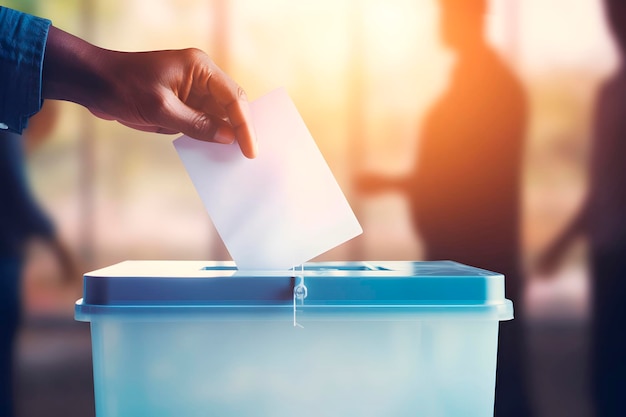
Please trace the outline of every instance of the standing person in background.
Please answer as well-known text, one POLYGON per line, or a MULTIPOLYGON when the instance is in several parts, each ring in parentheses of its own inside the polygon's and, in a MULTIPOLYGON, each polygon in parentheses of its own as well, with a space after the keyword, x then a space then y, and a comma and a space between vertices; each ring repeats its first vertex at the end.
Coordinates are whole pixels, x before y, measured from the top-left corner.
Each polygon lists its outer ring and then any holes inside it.
POLYGON ((626 324, 626 224, 624 218, 626 211, 626 86, 626 3, 622 0, 605 0, 605 9, 607 21, 620 55, 620 66, 611 79, 607 81, 601 90, 597 102, 591 152, 589 190, 578 214, 540 258, 538 262, 539 272, 547 276, 553 273, 568 248, 576 238, 585 236, 588 240, 592 283, 592 316, 591 363, 593 399, 597 417, 616 417, 625 415, 623 400, 626 393, 626 334, 623 329, 626 324))
MULTIPOLYGON (((73 260, 69 252, 57 237, 52 222, 38 205, 29 188, 25 168, 25 150, 45 138, 52 129, 56 115, 55 103, 50 102, 33 119, 23 137, 5 130, 0 130, 0 192, 2 196, 0 207, 0 416, 14 416, 13 383, 14 347, 18 331, 21 313, 21 280, 27 255, 27 248, 31 239, 37 239, 46 243, 55 255, 65 279, 69 281, 75 276, 73 260)), ((30 10, 35 9, 35 4, 31 2, 20 5, 30 10)), ((3 41, 1 57, 9 51, 3 41)))
POLYGON ((64 280, 69 281, 77 276, 72 257, 56 234, 52 223, 36 202, 28 185, 25 169, 25 158, 24 151, 31 129, 45 135, 49 129, 48 121, 38 118, 22 136, 5 131, 0 131, 0 187, 2 198, 0 206, 0 386, 0 416, 13 416, 13 351, 18 328, 21 309, 20 297, 21 280, 28 244, 33 239, 37 239, 45 243, 55 256, 61 268, 64 280))
POLYGON ((41 109, 43 99, 55 99, 75 102, 85 107, 98 117, 119 122, 134 129, 170 134, 183 133, 196 139, 229 144, 237 141, 245 157, 254 158, 257 152, 256 136, 251 121, 249 105, 244 91, 215 65, 206 54, 196 49, 126 53, 99 48, 51 25, 51 21, 0 6, 0 132, 0 191, 2 198, 0 211, 0 417, 13 417, 11 357, 19 312, 19 285, 26 239, 35 235, 51 242, 63 259, 65 255, 55 239, 52 225, 37 207, 28 191, 24 176, 21 134, 31 117, 41 109))
POLYGON ((415 232, 422 237, 426 260, 449 259, 502 273, 506 276, 506 295, 514 302, 516 320, 501 325, 499 342, 495 408, 497 417, 529 417, 531 413, 526 377, 526 366, 523 331, 524 324, 520 226, 522 161, 527 119, 527 99, 520 81, 486 41, 484 23, 487 7, 487 0, 439 0, 441 17, 440 34, 442 42, 457 55, 450 85, 428 113, 422 130, 415 167, 408 177, 394 179, 369 174, 359 179, 359 188, 366 193, 394 189, 405 194, 409 202, 415 232))

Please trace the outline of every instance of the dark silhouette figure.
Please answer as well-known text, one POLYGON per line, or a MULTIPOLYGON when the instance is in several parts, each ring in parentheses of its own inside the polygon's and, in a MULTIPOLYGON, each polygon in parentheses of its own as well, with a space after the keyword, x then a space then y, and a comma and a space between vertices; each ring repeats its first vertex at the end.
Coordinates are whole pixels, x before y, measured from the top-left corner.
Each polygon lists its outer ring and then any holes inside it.
POLYGON ((3 198, 0 204, 0 224, 1 228, 0 239, 0 415, 11 417, 14 413, 12 385, 13 375, 13 353, 15 338, 17 333, 20 313, 20 280, 24 258, 24 247, 28 238, 34 235, 52 238, 54 234, 52 225, 36 204, 26 183, 23 152, 23 140, 20 136, 2 131, 0 135, 0 186, 3 198))
POLYGON ((415 168, 408 178, 392 180, 374 176, 361 177, 358 187, 365 191, 378 191, 392 187, 406 194, 409 201, 413 224, 423 240, 426 260, 450 259, 505 274, 507 297, 513 300, 516 312, 516 321, 501 323, 496 392, 496 417, 530 416, 524 375, 525 367, 522 331, 522 278, 520 268, 520 200, 523 146, 527 116, 527 104, 523 87, 518 79, 486 41, 483 33, 487 0, 440 0, 441 12, 440 36, 444 44, 453 51, 457 58, 449 87, 428 113, 421 134, 415 168))
MULTIPOLYGON (((589 191, 579 213, 561 235, 541 257, 538 267, 543 274, 553 272, 574 239, 579 236, 586 236, 589 244, 590 267, 593 281, 591 360, 593 398, 597 417, 623 416, 625 412, 623 403, 626 392, 626 307, 626 177, 626 68, 622 62, 618 70, 602 88, 597 101, 591 155, 589 191)), ((622 60, 626 57, 626 3, 622 0, 605 0, 607 19, 622 60)))
POLYGON ((58 262, 67 281, 78 276, 72 256, 65 246, 56 236, 53 224, 34 198, 27 179, 25 161, 25 148, 35 145, 46 138, 56 116, 54 106, 47 104, 40 113, 32 118, 24 137, 5 131, 0 131, 0 188, 1 192, 0 211, 0 416, 13 417, 14 413, 13 377, 14 347, 20 322, 21 310, 21 278, 27 255, 27 245, 34 239, 38 239, 47 246, 58 262))

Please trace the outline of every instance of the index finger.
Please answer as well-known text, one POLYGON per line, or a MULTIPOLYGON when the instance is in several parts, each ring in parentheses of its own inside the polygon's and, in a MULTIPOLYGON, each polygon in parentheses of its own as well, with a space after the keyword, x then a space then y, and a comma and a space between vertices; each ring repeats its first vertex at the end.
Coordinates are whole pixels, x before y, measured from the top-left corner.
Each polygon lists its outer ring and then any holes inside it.
POLYGON ((249 158, 255 158, 258 152, 256 133, 252 121, 249 103, 245 92, 240 86, 229 77, 217 66, 213 64, 208 82, 208 88, 211 93, 219 104, 226 110, 227 116, 233 129, 237 141, 243 154, 249 158))

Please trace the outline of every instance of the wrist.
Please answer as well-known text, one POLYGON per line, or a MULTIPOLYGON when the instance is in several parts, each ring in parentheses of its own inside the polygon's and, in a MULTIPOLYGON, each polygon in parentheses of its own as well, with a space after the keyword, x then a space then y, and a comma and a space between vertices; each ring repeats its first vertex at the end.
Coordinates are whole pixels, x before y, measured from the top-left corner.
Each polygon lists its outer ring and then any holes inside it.
POLYGON ((94 99, 105 92, 110 91, 112 87, 107 76, 107 64, 115 53, 98 47, 52 26, 49 33, 44 56, 42 88, 43 99, 54 99, 74 102, 90 109, 95 105, 94 99))

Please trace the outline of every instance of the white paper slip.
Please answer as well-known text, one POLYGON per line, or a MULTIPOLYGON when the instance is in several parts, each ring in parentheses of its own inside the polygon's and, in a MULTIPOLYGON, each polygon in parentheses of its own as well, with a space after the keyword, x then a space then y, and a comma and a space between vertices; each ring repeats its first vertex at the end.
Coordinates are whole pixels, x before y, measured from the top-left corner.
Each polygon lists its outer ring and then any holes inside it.
POLYGON ((240 270, 285 270, 305 262, 337 246, 362 233, 362 229, 332 173, 293 103, 284 89, 278 89, 252 102, 251 111, 258 139, 259 151, 256 159, 248 159, 242 155, 237 143, 226 145, 199 141, 183 136, 174 141, 174 145, 222 240, 240 270))

